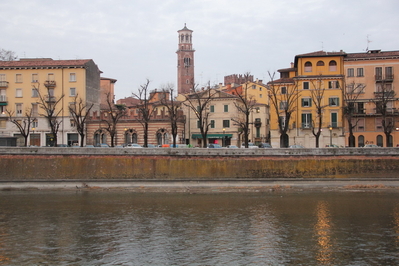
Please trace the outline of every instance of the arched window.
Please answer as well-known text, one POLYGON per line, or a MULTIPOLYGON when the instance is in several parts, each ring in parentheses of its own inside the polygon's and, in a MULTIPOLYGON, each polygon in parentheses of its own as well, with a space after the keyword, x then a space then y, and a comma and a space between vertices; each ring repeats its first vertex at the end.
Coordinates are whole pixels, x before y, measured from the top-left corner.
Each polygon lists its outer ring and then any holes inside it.
POLYGON ((137 134, 135 130, 133 129, 127 129, 129 130, 125 130, 125 144, 133 143, 137 143, 137 134))
POLYGON ((381 147, 383 147, 383 136, 381 135, 377 135, 376 140, 377 143, 376 144, 381 147))
POLYGON ((389 140, 388 147, 393 147, 393 136, 391 135, 389 135, 389 140))
POLYGON ((364 142, 364 136, 363 135, 359 135, 358 138, 358 147, 363 147, 365 143, 364 142))
POLYGON ((98 146, 103 143, 107 143, 107 137, 104 131, 100 129, 101 130, 97 130, 94 134, 94 145, 97 146, 98 146))
POLYGON ((184 65, 185 67, 189 67, 191 64, 191 59, 189 58, 184 58, 184 65))
POLYGON ((312 72, 312 63, 308 61, 307 61, 304 66, 304 71, 307 72, 312 72))
POLYGON ((324 66, 325 65, 323 61, 318 61, 317 64, 317 66, 324 66))
POLYGON ((181 42, 184 42, 184 35, 182 33, 181 38, 181 42))
POLYGON ((169 135, 165 129, 159 129, 156 134, 157 144, 158 145, 169 144, 169 135))
POLYGON ((331 60, 329 63, 329 71, 333 71, 331 72, 336 71, 337 71, 337 64, 335 60, 331 60))

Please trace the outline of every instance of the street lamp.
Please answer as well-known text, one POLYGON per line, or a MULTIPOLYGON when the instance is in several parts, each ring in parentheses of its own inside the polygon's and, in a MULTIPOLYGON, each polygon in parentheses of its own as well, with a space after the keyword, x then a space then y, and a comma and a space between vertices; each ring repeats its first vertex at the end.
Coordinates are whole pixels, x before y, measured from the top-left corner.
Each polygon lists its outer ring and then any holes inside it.
POLYGON ((332 129, 333 129, 331 125, 329 126, 330 136, 330 148, 332 145, 332 129))
POLYGON ((223 136, 222 145, 224 148, 225 144, 225 128, 223 128, 223 136))

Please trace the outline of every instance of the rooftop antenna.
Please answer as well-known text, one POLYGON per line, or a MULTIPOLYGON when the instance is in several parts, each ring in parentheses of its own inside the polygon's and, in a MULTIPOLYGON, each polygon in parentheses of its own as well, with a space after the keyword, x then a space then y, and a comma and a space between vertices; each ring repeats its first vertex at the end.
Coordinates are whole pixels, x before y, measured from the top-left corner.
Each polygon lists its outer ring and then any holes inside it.
POLYGON ((367 44, 366 53, 369 49, 369 43, 373 42, 371 40, 370 42, 369 35, 367 35, 367 36, 367 44))

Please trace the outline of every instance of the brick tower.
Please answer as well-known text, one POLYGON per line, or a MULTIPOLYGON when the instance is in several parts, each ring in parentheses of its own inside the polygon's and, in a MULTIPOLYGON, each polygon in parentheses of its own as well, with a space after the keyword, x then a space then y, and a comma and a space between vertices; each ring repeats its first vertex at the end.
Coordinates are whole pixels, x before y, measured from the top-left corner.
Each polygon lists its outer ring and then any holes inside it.
POLYGON ((192 30, 188 29, 185 24, 183 29, 179 30, 178 33, 179 42, 178 43, 178 50, 176 51, 178 59, 177 64, 177 74, 178 93, 181 94, 189 93, 194 83, 194 53, 195 51, 192 46, 192 30))

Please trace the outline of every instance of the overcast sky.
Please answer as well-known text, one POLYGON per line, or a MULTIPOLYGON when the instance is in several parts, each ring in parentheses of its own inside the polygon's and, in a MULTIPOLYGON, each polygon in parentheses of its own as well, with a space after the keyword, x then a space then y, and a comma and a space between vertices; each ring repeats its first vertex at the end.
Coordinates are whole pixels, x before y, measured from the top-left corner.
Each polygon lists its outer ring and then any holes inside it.
POLYGON ((0 48, 14 51, 19 58, 43 57, 57 59, 93 59, 103 72, 102 76, 118 80, 115 86, 116 99, 127 97, 149 78, 151 89, 160 88, 165 84, 172 83, 176 85, 178 36, 177 31, 183 28, 185 22, 189 29, 193 30, 193 46, 195 50, 195 67, 196 83, 203 85, 209 81, 213 84, 222 83, 224 75, 250 73, 256 78, 268 81, 268 71, 275 72, 279 69, 289 67, 295 55, 321 50, 328 51, 363 52, 367 49, 399 50, 399 0, 274 0, 161 0, 81 0, 58 1, 50 0, 0 0, 0 48))

